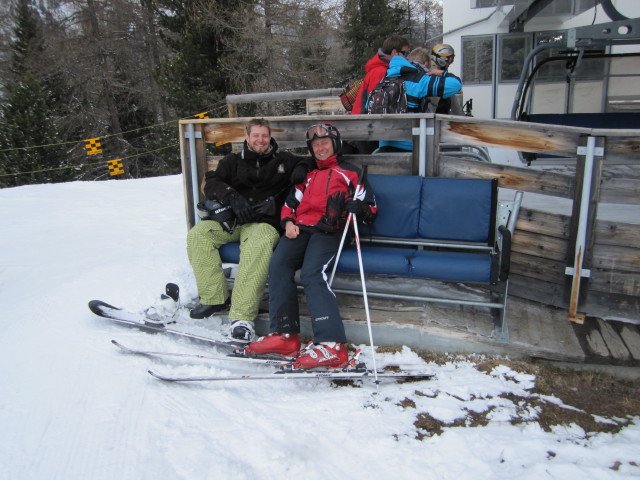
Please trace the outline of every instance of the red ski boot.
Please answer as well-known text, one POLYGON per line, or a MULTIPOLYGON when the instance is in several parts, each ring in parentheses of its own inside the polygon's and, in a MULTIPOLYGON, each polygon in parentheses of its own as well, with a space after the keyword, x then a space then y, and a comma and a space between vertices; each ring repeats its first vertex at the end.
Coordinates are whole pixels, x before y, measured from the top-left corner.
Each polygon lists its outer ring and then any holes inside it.
POLYGON ((288 357, 297 357, 300 350, 300 340, 298 334, 271 334, 269 335, 249 344, 244 350, 244 354, 276 354, 288 357))
POLYGON ((292 367, 296 369, 337 368, 348 366, 349 357, 347 349, 345 344, 337 342, 328 342, 312 346, 306 350, 297 358, 292 367))

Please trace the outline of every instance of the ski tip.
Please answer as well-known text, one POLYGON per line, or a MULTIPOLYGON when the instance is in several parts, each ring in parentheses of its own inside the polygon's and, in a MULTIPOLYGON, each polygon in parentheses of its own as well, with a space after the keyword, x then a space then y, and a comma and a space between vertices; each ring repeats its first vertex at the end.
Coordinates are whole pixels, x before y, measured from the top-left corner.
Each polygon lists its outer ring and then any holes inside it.
POLYGON ((179 300, 179 287, 177 284, 173 283, 167 283, 165 289, 166 295, 171 298, 176 302, 180 301, 179 300))
POLYGON ((163 376, 162 375, 157 373, 152 370, 148 370, 148 373, 155 378, 166 382, 173 382, 180 381, 175 379, 174 379, 163 376))
POLYGON ((100 300, 91 300, 88 304, 89 309, 95 314, 98 315, 103 316, 104 314, 103 308, 106 308, 116 310, 120 310, 120 309, 100 300))

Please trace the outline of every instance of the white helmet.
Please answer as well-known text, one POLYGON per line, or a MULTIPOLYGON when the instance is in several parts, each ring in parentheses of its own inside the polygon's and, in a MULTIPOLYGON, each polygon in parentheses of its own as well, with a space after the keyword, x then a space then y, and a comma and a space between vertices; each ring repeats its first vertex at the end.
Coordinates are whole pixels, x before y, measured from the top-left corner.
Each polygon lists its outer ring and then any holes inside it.
POLYGON ((452 63, 455 56, 455 52, 452 46, 448 44, 438 44, 433 47, 431 53, 431 57, 433 61, 437 66, 441 68, 445 68, 452 63))

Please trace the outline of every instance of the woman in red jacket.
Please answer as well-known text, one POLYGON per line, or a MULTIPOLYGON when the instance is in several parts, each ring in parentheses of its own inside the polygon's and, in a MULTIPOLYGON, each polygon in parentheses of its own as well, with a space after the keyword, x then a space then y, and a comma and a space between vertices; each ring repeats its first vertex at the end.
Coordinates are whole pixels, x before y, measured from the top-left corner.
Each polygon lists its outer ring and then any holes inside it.
POLYGON ((365 65, 365 76, 356 96, 351 114, 366 114, 366 104, 370 93, 386 75, 389 64, 392 57, 400 55, 405 57, 410 53, 410 48, 408 40, 398 35, 393 35, 385 39, 383 45, 365 65))
POLYGON ((252 343, 245 349, 245 353, 265 354, 269 353, 295 357, 300 351, 300 326, 297 288, 294 278, 296 270, 300 269, 300 279, 304 289, 311 318, 314 344, 303 351, 294 363, 294 368, 310 369, 315 368, 338 368, 346 365, 348 361, 345 332, 335 296, 328 282, 328 272, 335 260, 348 214, 355 214, 358 220, 370 223, 375 219, 376 211, 375 198, 365 184, 357 189, 361 173, 358 167, 341 161, 341 141, 339 131, 331 124, 325 123, 311 126, 306 133, 307 145, 319 168, 308 173, 304 181, 294 186, 281 211, 281 220, 286 232, 280 240, 272 257, 269 269, 269 293, 270 335, 252 343))

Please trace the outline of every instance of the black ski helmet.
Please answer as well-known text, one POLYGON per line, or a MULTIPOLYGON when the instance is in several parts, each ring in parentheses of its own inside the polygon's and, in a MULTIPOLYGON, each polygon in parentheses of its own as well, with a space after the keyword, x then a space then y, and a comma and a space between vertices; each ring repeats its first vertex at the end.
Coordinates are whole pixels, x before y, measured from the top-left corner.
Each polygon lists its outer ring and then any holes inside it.
POLYGON ((235 215, 230 205, 223 205, 215 200, 206 200, 208 201, 197 203, 197 212, 200 219, 205 220, 213 220, 219 223, 226 232, 231 233, 235 227, 237 222, 235 215))
POLYGON ((311 155, 315 158, 311 144, 314 139, 327 137, 331 138, 335 155, 339 157, 342 153, 342 143, 340 134, 337 128, 330 123, 321 123, 310 126, 306 133, 306 140, 308 149, 311 155))

